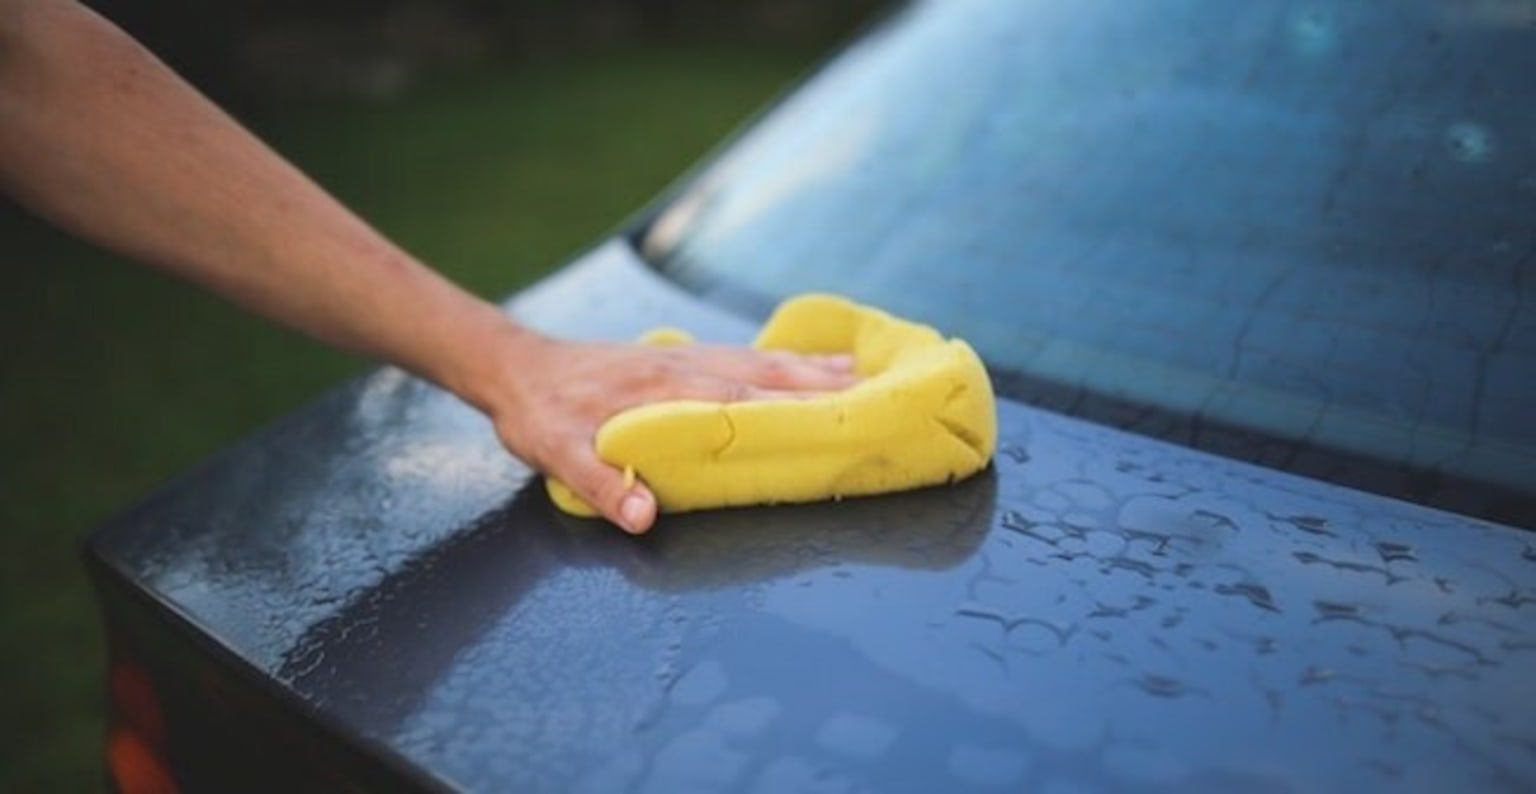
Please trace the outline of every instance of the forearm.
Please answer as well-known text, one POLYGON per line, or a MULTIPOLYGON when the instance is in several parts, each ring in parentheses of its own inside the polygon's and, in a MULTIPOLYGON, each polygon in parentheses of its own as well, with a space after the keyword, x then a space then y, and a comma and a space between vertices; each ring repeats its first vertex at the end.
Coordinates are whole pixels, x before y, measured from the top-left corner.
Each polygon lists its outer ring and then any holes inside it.
POLYGON ((476 384, 475 351, 523 335, 492 306, 460 290, 397 248, 239 126, 113 25, 75 3, 50 0, 0 0, 0 179, 13 196, 55 222, 108 247, 198 282, 242 305, 331 344, 397 363, 472 398, 490 388, 476 384))
POLYGON ((537 468, 557 476, 611 520, 634 533, 648 530, 657 512, 653 494, 598 458, 591 442, 600 424, 615 413, 649 402, 683 399, 724 400, 779 398, 795 392, 842 388, 854 379, 846 356, 820 360, 720 348, 587 345, 545 339, 515 325, 493 306, 462 291, 390 243, 222 113, 116 27, 70 0, 0 0, 0 185, 42 215, 100 244, 193 280, 249 308, 328 343, 390 361, 438 383, 488 413, 504 445, 537 468))

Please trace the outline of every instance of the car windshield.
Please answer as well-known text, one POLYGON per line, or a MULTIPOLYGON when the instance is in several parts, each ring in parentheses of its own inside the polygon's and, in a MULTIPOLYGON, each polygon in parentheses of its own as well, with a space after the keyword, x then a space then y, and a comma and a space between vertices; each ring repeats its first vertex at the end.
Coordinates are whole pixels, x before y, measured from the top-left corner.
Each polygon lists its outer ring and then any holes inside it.
POLYGON ((1536 478, 1536 102, 1536 3, 1529 0, 1429 0, 1271 3, 974 0, 913 3, 832 63, 693 179, 646 227, 640 244, 648 259, 686 287, 760 307, 799 291, 832 290, 933 324, 976 345, 1005 393, 1248 459, 1528 525, 1536 478))

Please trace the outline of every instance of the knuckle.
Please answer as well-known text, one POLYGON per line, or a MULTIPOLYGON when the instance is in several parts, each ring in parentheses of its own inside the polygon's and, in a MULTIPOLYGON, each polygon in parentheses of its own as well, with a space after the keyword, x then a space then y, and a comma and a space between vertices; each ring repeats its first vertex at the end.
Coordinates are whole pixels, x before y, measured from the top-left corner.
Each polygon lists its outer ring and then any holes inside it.
POLYGON ((802 374, 793 362, 780 359, 770 359, 764 361, 758 366, 757 373, 760 380, 768 384, 777 384, 793 379, 798 375, 802 374))

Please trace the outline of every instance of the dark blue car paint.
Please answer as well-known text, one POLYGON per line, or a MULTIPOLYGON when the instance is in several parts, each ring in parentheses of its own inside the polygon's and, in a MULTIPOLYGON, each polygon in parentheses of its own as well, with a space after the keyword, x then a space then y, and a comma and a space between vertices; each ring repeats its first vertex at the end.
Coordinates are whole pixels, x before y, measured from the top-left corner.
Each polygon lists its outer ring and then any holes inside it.
POLYGON ((1041 407, 1298 474, 1528 529, 1536 527, 1536 167, 1536 107, 1527 83, 1536 70, 1536 7, 1528 3, 1347 0, 1238 3, 1210 0, 1019 2, 1015 0, 917 1, 820 71, 686 184, 641 238, 645 259, 690 290, 757 312, 798 291, 831 290, 943 328, 972 342, 1009 394, 1041 407))
MULTIPOLYGON (((1001 447, 992 470, 955 486, 842 503, 673 515, 644 539, 556 513, 529 472, 500 449, 486 422, 456 399, 387 368, 319 400, 192 472, 98 532, 87 545, 91 563, 174 615, 244 675, 262 680, 276 705, 325 726, 354 752, 400 772, 396 782, 490 791, 1198 790, 1531 790, 1536 780, 1536 545, 1528 533, 1267 470, 1001 400, 1001 447)), ((715 342, 747 340, 754 324, 690 297, 643 266, 624 242, 611 242, 510 303, 510 310, 535 326, 569 336, 624 339, 656 324, 679 325, 715 342)))

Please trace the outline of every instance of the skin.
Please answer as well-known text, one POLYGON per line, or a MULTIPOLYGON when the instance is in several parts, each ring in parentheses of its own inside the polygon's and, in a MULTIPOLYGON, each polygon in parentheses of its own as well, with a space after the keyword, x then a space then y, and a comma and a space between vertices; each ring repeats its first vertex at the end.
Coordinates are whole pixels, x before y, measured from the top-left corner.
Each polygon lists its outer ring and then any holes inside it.
POLYGON ((558 477, 626 532, 645 533, 656 521, 656 500, 642 482, 627 486, 622 473, 597 458, 592 441, 602 422, 619 411, 650 402, 680 399, 735 401, 819 393, 849 386, 855 378, 847 356, 809 357, 712 346, 665 347, 576 343, 543 336, 510 320, 496 307, 462 290, 389 241, 205 99, 124 32, 88 9, 68 0, 0 0, 0 186, 19 202, 83 238, 195 282, 246 308, 334 346, 390 362, 445 388, 488 415, 506 449, 542 472, 558 477))

